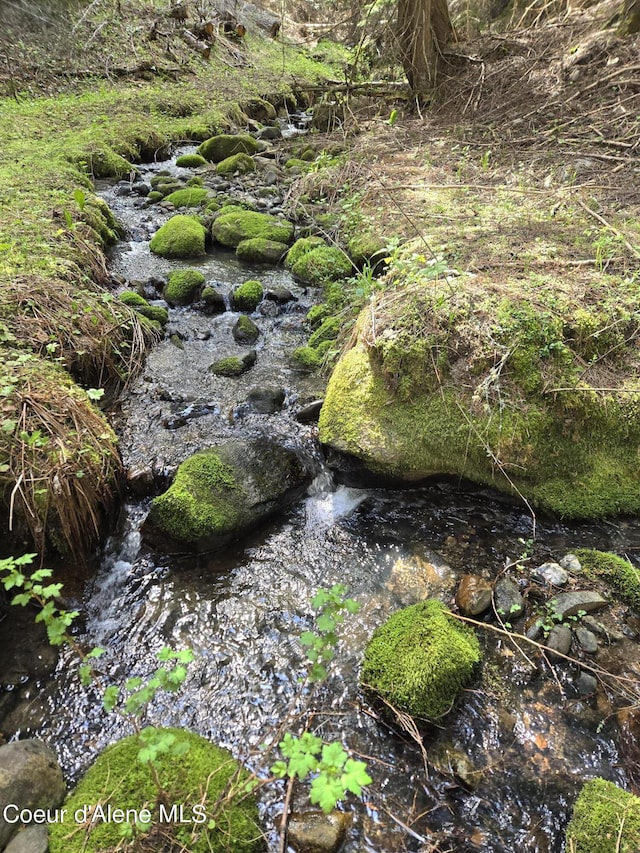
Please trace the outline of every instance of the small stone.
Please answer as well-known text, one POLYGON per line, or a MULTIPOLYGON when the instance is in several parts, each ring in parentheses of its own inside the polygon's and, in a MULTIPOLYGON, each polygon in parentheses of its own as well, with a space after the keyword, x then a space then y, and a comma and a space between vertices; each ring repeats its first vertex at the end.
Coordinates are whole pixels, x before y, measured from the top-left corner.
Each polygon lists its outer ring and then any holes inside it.
POLYGON ((525 634, 528 639, 536 641, 539 640, 543 633, 543 620, 536 616, 532 621, 528 623, 526 629, 525 634))
POLYGON ((576 680, 575 684, 579 693, 584 696, 592 694, 596 691, 598 683, 596 677, 589 673, 581 671, 576 680))
POLYGON ((607 627, 592 616, 586 615, 582 620, 582 625, 587 628, 595 634, 605 639, 608 643, 618 642, 623 639, 623 635, 615 629, 607 627))
POLYGON ((258 326, 246 315, 241 315, 238 319, 233 327, 232 334, 235 341, 240 344, 250 344, 256 341, 260 334, 258 326))
MULTIPOLYGON (((568 655, 571 648, 573 637, 572 631, 567 625, 557 624, 552 628, 546 641, 546 646, 553 652, 557 652, 563 655, 568 655)), ((549 656, 553 659, 556 657, 553 654, 549 656)))
POLYGON ((171 334, 169 339, 173 346, 179 349, 184 350, 184 343, 182 338, 176 333, 171 334))
POLYGON ((292 847, 299 853, 336 853, 344 843, 347 831, 351 821, 350 814, 335 811, 327 815, 322 812, 314 812, 294 813, 290 815, 288 826, 288 840, 292 847))
POLYGON ((322 398, 311 402, 299 409, 294 418, 300 423, 304 424, 317 422, 319 417, 320 411, 324 401, 322 398))
POLYGON ((507 577, 502 577, 496 582, 493 593, 494 609, 503 622, 507 622, 520 616, 524 609, 524 600, 515 581, 507 577))
POLYGON ((288 288, 279 285, 275 285, 267 290, 265 293, 265 299, 281 304, 296 300, 296 298, 288 288))
POLYGON ((561 567, 571 574, 578 574, 582 572, 582 567, 578 558, 573 554, 566 554, 559 562, 561 567))
POLYGON ((481 614, 491 606, 492 600, 492 586, 488 581, 481 577, 476 575, 466 574, 461 579, 456 596, 456 603, 460 609, 464 614, 469 616, 481 614))
POLYGON ((548 562, 539 567, 532 573, 534 578, 541 578, 544 582, 554 586, 565 586, 568 582, 569 576, 566 570, 561 567, 558 563, 552 562, 548 562))
POLYGON ((602 608, 608 604, 607 600, 597 592, 589 591, 574 591, 560 594, 551 601, 555 612, 561 620, 571 616, 577 615, 581 610, 589 612, 602 608))
POLYGON ((281 410, 285 397, 285 391, 281 388, 254 388, 248 393, 247 401, 250 405, 253 411, 260 414, 272 414, 281 410))
POLYGON ((598 642, 596 636, 589 630, 582 626, 578 626, 575 630, 575 636, 582 650, 588 653, 595 653, 598 649, 598 642))
POLYGON ((150 466, 141 466, 129 469, 126 474, 126 479, 127 485, 133 493, 139 496, 147 496, 154 490, 155 484, 153 472, 150 466))

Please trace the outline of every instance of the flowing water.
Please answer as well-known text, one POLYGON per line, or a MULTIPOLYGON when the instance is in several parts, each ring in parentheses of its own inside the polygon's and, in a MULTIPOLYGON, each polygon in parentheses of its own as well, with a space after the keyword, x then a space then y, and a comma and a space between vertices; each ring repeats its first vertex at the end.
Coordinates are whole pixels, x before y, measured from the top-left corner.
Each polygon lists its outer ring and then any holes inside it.
MULTIPOLYGON (((169 331, 180 335, 184 349, 165 339, 151 351, 145 370, 122 401, 117 420, 125 462, 132 468, 146 466, 158 483, 192 452, 232 436, 275 436, 302 451, 317 473, 306 498, 223 553, 199 556, 169 555, 148 550, 139 536, 150 498, 131 499, 122 512, 119 529, 106 546, 100 567, 84 592, 84 642, 107 648, 101 665, 114 681, 153 672, 160 647, 192 648, 196 656, 180 694, 155 698, 149 722, 187 727, 226 747, 253 768, 261 768, 261 746, 306 704, 299 682, 306 665, 298 634, 313 626, 309 600, 318 588, 342 582, 363 607, 348 623, 329 679, 311 698, 320 734, 327 740, 338 738, 367 760, 374 783, 362 801, 348 800, 354 823, 345 850, 378 853, 399 849, 499 853, 558 853, 573 800, 582 781, 599 775, 623 784, 628 781, 616 723, 596 697, 581 697, 575 686, 576 666, 533 669, 511 644, 491 634, 481 635, 487 654, 484 676, 476 680, 445 724, 425 737, 428 767, 415 741, 396 727, 386 725, 358 689, 358 667, 371 630, 396 609, 431 593, 450 603, 459 575, 472 571, 492 577, 519 554, 532 531, 529 514, 491 493, 446 480, 413 490, 364 490, 335 485, 320 455, 314 428, 295 421, 296 409, 322 392, 318 379, 295 370, 286 356, 304 341, 303 317, 315 296, 294 283, 282 269, 242 267, 229 253, 212 250, 197 266, 226 292, 249 277, 288 287, 298 299, 284 309, 254 317, 261 330, 256 367, 237 379, 223 379, 206 372, 212 360, 241 351, 231 338, 232 312, 213 318, 188 308, 171 309, 169 331), (286 391, 281 413, 258 415, 244 403, 251 388, 265 385, 286 391)), ((47 723, 39 733, 56 749, 69 780, 76 780, 104 745, 125 732, 117 717, 103 713, 98 700, 80 687, 74 659, 64 655, 57 668, 47 723)), ((107 188, 103 195, 127 226, 130 239, 116 248, 113 272, 133 281, 161 275, 184 264, 158 259, 148 253, 148 240, 163 216, 107 188)), ((580 545, 637 554, 640 549, 640 522, 566 524, 538 519, 536 559, 558 558, 580 545)), ((282 806, 283 788, 271 786, 261 802, 271 850, 276 848, 275 818, 282 806)), ((149 165, 145 178, 162 167, 176 171, 171 163, 149 165)))

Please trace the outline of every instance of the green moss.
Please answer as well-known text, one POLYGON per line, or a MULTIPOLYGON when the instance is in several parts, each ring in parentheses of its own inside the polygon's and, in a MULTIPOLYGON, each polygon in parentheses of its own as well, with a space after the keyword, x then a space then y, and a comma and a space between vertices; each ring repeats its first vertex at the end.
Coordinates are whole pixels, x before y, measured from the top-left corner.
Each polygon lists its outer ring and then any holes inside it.
POLYGON ((365 263, 371 263, 373 267, 375 262, 380 262, 385 254, 388 241, 380 234, 368 231, 356 235, 349 240, 348 245, 348 253, 352 260, 358 267, 362 267, 365 263))
POLYGON ((308 163, 301 159, 295 158, 289 158, 285 163, 285 168, 291 170, 295 170, 302 171, 308 167, 308 163))
POLYGON ((163 291, 163 295, 167 302, 172 305, 185 305, 191 303, 196 297, 198 290, 205 284, 205 276, 197 270, 176 270, 169 274, 168 281, 163 291))
POLYGON ((246 315, 242 314, 238 319, 233 329, 233 335, 235 340, 240 343, 252 343, 256 341, 260 334, 258 326, 246 315))
POLYGON ((201 299, 206 309, 207 309, 212 313, 223 313, 226 311, 226 307, 223 294, 215 288, 210 286, 208 286, 202 289, 201 299))
POLYGON ((460 691, 468 682, 481 656, 479 643, 472 629, 447 616, 441 602, 432 599, 403 609, 395 613, 375 631, 365 650, 361 679, 362 684, 372 689, 395 707, 417 717, 436 722, 450 711, 460 691))
POLYGON ((234 135, 222 134, 211 138, 202 143, 196 152, 208 161, 217 163, 239 153, 250 155, 257 153, 259 147, 257 142, 254 138, 247 134, 240 134, 234 135))
POLYGON ((340 280, 349 276, 353 271, 351 262, 342 250, 329 246, 319 246, 305 253, 289 267, 294 276, 306 283, 316 286, 322 286, 331 281, 340 280))
POLYGON ((640 571, 626 559, 610 553, 592 549, 577 549, 575 552, 587 577, 597 580, 602 580, 611 587, 624 602, 640 611, 640 571))
POLYGON ((309 253, 312 249, 327 245, 321 237, 314 236, 310 237, 304 237, 297 240, 290 249, 286 257, 285 265, 289 270, 303 256, 309 253))
POLYGON ((317 348, 321 343, 335 341, 342 327, 342 323, 339 317, 332 316, 326 318, 319 327, 310 337, 308 343, 308 347, 317 348))
POLYGON ((640 799, 632 794, 623 790, 613 783, 600 778, 585 783, 575 804, 572 817, 566 832, 567 847, 578 853, 636 853, 640 836, 640 799))
POLYGON ((193 176, 187 180, 186 185, 188 187, 204 187, 204 181, 202 177, 198 176, 193 176))
POLYGON ((195 187, 180 189, 175 191, 166 196, 166 200, 172 204, 177 208, 184 207, 196 207, 202 205, 209 196, 209 190, 204 188, 195 187))
POLYGON ((154 253, 166 258, 186 258, 200 256, 205 254, 205 229, 196 218, 184 215, 176 215, 166 222, 155 234, 150 243, 150 250, 154 253))
POLYGON ((148 306, 148 301, 135 291, 124 291, 119 294, 119 299, 125 304, 135 308, 148 306))
MULTIPOLYGON (((164 789, 170 794, 170 804, 183 805, 187 816, 191 816, 194 804, 204 803, 207 815, 215 814, 216 828, 210 828, 207 822, 191 827, 165 823, 163 829, 173 829, 177 843, 193 853, 249 853, 262 847, 257 808, 254 798, 233 798, 219 811, 219 800, 225 797, 229 784, 237 781, 238 786, 249 777, 228 752, 212 744, 204 738, 185 730, 172 728, 163 730, 174 735, 177 743, 188 746, 188 751, 178 762, 170 754, 161 755, 157 760, 157 772, 164 789)), ((109 746, 100 755, 65 803, 69 820, 49 826, 49 848, 52 853, 97 853, 115 848, 121 840, 118 823, 95 821, 86 831, 71 819, 76 811, 86 804, 101 804, 105 807, 140 810, 145 806, 151 811, 153 823, 159 819, 158 794, 148 767, 138 761, 139 739, 134 735, 109 746)))
POLYGON ((223 463, 215 451, 206 451, 192 456, 181 464, 171 485, 167 491, 153 500, 149 518, 151 523, 176 540, 192 543, 225 531, 233 525, 237 512, 237 499, 235 493, 238 488, 232 469, 223 463))
POLYGON ((191 154, 182 155, 176 159, 176 166, 183 168, 195 168, 208 165, 208 161, 203 157, 195 152, 191 154))
POLYGON ((300 367, 306 370, 316 370, 322 363, 322 356, 314 349, 309 346, 303 346, 294 350, 291 356, 292 360, 300 367))
POLYGON ((209 371, 216 375, 226 377, 236 377, 244 373, 248 368, 244 360, 235 356, 231 356, 219 360, 215 362, 210 366, 209 371))
POLYGON ((161 201, 164 197, 162 193, 153 189, 146 197, 149 202, 155 203, 161 201))
POLYGON ((219 175, 232 175, 237 172, 243 174, 255 171, 255 163, 252 157, 245 153, 239 152, 221 161, 217 164, 216 171, 219 175))
POLYGON ((212 232, 215 239, 223 245, 235 248, 243 241, 248 239, 261 238, 289 245, 294 235, 294 226, 286 220, 260 213, 240 209, 236 206, 223 207, 213 223, 212 232))
POLYGON ((277 264, 283 260, 289 248, 286 244, 262 238, 254 238, 240 242, 236 249, 236 254, 239 259, 249 262, 260 263, 277 264))
POLYGON ((263 288, 260 282, 253 280, 248 280, 233 291, 232 298, 233 307, 237 310, 250 312, 254 310, 263 298, 264 292, 263 288))

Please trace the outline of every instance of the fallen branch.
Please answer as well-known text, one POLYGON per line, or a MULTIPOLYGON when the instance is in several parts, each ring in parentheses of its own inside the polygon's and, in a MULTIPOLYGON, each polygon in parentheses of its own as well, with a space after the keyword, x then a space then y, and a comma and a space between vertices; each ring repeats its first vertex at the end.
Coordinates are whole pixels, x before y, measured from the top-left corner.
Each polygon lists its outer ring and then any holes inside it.
POLYGON ((628 241, 623 233, 609 222, 580 199, 576 197, 575 199, 581 208, 599 222, 606 228, 620 238, 626 248, 634 255, 640 258, 640 250, 637 249, 628 241))
POLYGON ((186 29, 182 31, 181 35, 183 39, 188 45, 201 54, 204 59, 209 59, 211 51, 211 45, 200 40, 189 31, 186 29))

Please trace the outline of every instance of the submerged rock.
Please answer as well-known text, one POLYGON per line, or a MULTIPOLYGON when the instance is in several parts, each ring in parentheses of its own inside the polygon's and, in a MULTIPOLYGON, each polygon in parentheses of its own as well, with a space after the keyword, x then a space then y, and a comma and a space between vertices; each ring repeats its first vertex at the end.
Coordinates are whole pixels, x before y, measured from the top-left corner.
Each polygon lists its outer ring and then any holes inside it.
POLYGON ((207 550, 219 548, 277 512, 301 494, 309 481, 308 471, 295 453, 270 440, 230 442, 194 455, 181 464, 169 489, 153 501, 144 529, 147 539, 171 540, 181 547, 196 550, 207 550))
POLYGON ((272 414, 280 411, 284 403, 285 397, 285 391, 281 388, 254 388, 249 393, 247 397, 247 401, 253 411, 260 414, 272 414))
POLYGON ((209 372, 219 376, 230 377, 238 376, 246 372, 255 364, 257 357, 256 351, 252 350, 241 357, 232 356, 220 359, 212 364, 209 368, 209 372))
POLYGON ((485 579, 476 575, 466 574, 461 579, 456 595, 456 603, 464 615, 471 616, 478 615, 484 612, 491 606, 493 593, 492 585, 485 579))
POLYGON ((347 813, 335 811, 329 814, 325 814, 319 810, 299 813, 293 813, 289 816, 287 835, 289 843, 297 853, 338 853, 345 840, 347 831, 351 822, 351 816, 347 813))

